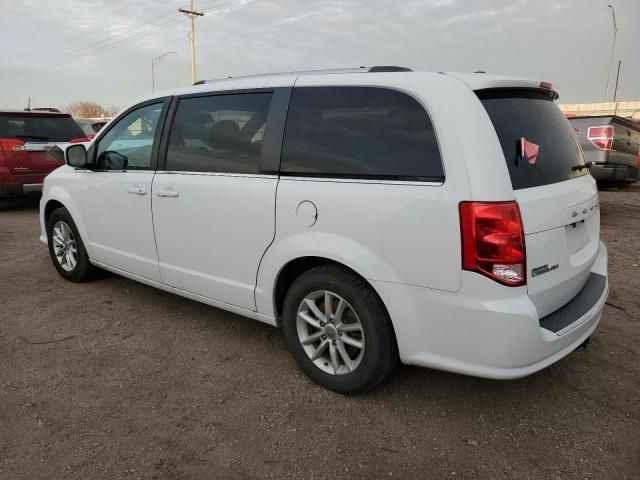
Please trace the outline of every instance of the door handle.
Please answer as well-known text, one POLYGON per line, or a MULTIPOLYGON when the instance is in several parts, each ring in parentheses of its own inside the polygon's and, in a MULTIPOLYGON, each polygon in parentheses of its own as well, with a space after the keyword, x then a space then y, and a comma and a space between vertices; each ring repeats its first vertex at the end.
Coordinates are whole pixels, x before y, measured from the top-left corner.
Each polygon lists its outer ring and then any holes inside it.
POLYGON ((131 194, 140 195, 146 195, 147 191, 143 188, 137 185, 134 185, 127 189, 127 192, 131 194))
POLYGON ((155 193, 159 197, 163 197, 172 198, 179 197, 179 192, 172 189, 167 189, 169 190, 161 190, 155 193))

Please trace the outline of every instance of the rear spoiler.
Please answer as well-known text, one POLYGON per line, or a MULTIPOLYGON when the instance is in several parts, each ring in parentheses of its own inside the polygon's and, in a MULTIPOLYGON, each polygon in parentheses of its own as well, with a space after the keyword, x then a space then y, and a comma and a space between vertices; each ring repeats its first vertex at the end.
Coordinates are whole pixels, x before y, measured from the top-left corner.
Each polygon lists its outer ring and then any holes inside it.
POLYGON ((445 74, 458 78, 468 85, 473 90, 508 89, 535 90, 540 91, 546 94, 553 100, 559 99, 559 91, 557 87, 549 82, 500 76, 488 75, 480 73, 471 74, 449 73, 445 74))

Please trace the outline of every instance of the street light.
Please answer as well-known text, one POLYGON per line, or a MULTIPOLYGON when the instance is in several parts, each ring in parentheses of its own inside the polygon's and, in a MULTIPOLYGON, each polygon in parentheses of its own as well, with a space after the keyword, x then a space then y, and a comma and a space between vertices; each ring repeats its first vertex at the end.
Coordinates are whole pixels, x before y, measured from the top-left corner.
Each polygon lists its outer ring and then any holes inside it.
POLYGON ((156 91, 155 90, 155 66, 161 61, 169 55, 172 54, 177 54, 177 52, 170 51, 164 53, 159 56, 152 59, 151 64, 151 72, 152 88, 152 92, 156 91))
POLYGON ((614 103, 617 101, 618 83, 619 83, 622 60, 619 60, 618 65, 616 79, 615 83, 613 99, 614 103))
POLYGON ((609 67, 607 84, 605 92, 605 96, 604 100, 606 103, 608 97, 610 81, 614 55, 616 41, 617 35, 617 25, 616 21, 615 12, 613 5, 609 4, 608 6, 611 10, 613 26, 613 43, 611 53, 610 65, 609 67))

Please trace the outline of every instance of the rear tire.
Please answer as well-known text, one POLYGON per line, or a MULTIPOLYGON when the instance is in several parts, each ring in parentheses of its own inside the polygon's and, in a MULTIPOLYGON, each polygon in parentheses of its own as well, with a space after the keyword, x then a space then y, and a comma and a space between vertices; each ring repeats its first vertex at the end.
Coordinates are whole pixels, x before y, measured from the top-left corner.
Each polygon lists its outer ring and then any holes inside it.
POLYGON ((288 347, 297 363, 307 376, 320 385, 334 391, 345 394, 357 394, 372 390, 389 376, 397 364, 398 356, 396 341, 391 322, 381 301, 371 286, 354 273, 335 265, 326 265, 311 269, 300 276, 292 285, 286 295, 283 310, 283 333, 288 347))
POLYGON ((54 266, 60 275, 67 280, 74 282, 84 282, 90 280, 94 275, 97 269, 91 264, 83 243, 74 221, 69 213, 65 208, 61 207, 52 212, 47 221, 47 233, 49 253, 54 266))

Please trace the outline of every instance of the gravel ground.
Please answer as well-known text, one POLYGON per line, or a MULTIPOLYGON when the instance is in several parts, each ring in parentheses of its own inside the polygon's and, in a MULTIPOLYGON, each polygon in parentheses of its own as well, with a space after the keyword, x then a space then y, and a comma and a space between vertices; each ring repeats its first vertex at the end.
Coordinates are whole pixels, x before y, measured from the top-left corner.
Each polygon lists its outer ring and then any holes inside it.
POLYGON ((75 478, 82 479, 213 478, 313 478, 640 479, 640 300, 637 292, 640 286, 640 187, 623 191, 601 193, 603 237, 609 249, 611 293, 601 324, 587 350, 579 350, 544 371, 518 381, 490 381, 401 365, 388 382, 371 394, 350 398, 326 391, 309 382, 296 367, 276 329, 115 276, 79 285, 66 282, 56 274, 44 246, 38 242, 37 204, 32 201, 0 203, 0 479, 75 478))

